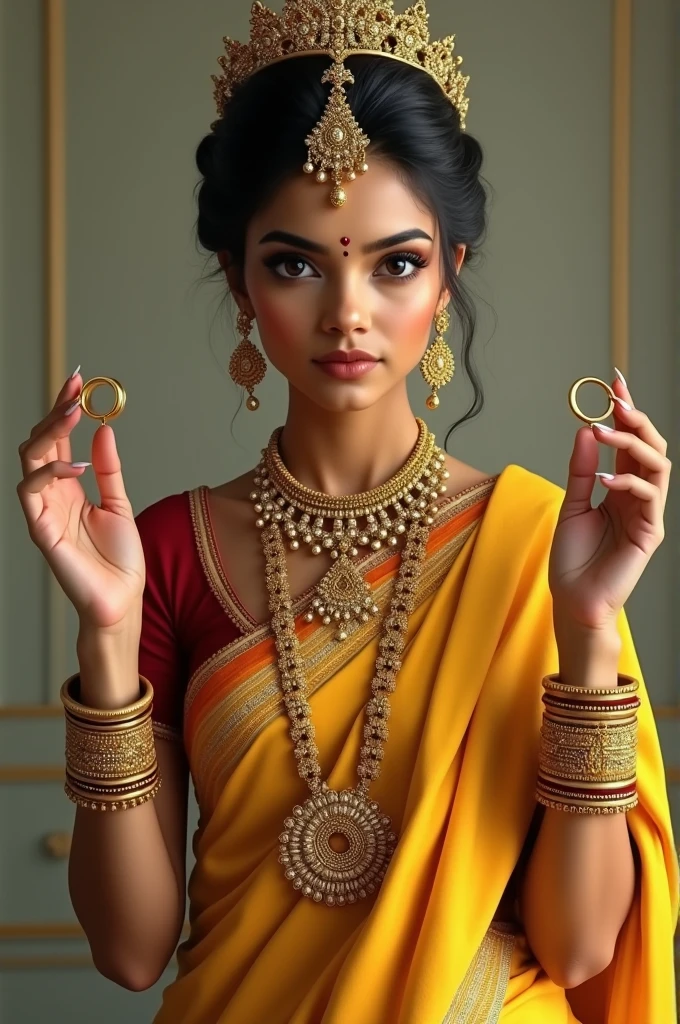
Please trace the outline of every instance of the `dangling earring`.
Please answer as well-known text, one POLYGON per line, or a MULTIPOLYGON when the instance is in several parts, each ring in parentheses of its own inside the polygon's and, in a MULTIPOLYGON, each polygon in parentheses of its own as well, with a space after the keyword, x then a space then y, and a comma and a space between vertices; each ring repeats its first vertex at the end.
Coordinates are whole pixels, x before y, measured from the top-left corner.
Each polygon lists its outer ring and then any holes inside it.
POLYGON ((420 366, 423 377, 432 390, 426 401, 427 408, 433 410, 440 406, 437 391, 452 379, 455 371, 455 363, 453 354, 443 337, 450 324, 450 317, 445 307, 434 319, 436 336, 435 340, 425 353, 421 361, 420 366))
POLYGON ((229 367, 229 372, 232 379, 236 384, 246 389, 249 396, 246 401, 246 405, 249 410, 254 411, 258 409, 260 404, 258 399, 253 394, 254 388, 261 383, 266 373, 267 365, 264 358, 257 348, 249 339, 250 332, 253 319, 248 314, 240 312, 237 321, 237 327, 243 338, 231 356, 229 367))

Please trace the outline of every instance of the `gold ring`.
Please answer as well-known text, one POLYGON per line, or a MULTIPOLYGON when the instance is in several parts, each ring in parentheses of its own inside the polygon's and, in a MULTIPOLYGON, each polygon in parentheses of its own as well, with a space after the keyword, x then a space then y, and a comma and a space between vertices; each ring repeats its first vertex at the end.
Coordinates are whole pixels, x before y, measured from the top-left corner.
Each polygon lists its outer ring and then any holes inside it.
POLYGON ((79 399, 81 408, 88 416, 94 419, 101 419, 102 425, 106 425, 106 419, 113 419, 121 413, 125 406, 126 400, 126 391, 116 379, 108 377, 95 377, 84 383, 79 399), (104 414, 96 412, 91 406, 91 396, 97 388, 108 384, 114 389, 115 401, 111 410, 104 414))
POLYGON ((569 404, 573 413, 579 418, 585 422, 590 424, 601 421, 610 416, 613 411, 615 406, 614 393, 610 385, 596 377, 589 376, 578 379, 571 387, 569 391, 568 398, 569 404), (605 390, 609 398, 609 406, 603 415, 594 417, 586 415, 579 407, 576 398, 577 391, 584 383, 593 383, 598 385, 605 390))

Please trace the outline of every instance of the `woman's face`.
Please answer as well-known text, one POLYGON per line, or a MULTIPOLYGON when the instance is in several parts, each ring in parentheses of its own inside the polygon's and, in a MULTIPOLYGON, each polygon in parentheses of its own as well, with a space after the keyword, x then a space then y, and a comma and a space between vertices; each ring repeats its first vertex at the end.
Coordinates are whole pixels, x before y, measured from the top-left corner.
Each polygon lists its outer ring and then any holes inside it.
MULTIPOLYGON (((434 316, 450 298, 443 284, 438 226, 433 214, 421 206, 388 162, 374 157, 368 172, 346 186, 347 202, 340 210, 330 206, 328 183, 318 184, 313 176, 301 174, 283 185, 271 202, 250 220, 246 241, 246 259, 241 286, 230 268, 226 273, 241 308, 255 318, 265 354, 295 389, 329 412, 366 409, 402 383, 421 358, 428 342, 434 316), (353 361, 358 352, 366 356, 353 361)), ((466 251, 462 245, 455 254, 458 269, 466 251)))

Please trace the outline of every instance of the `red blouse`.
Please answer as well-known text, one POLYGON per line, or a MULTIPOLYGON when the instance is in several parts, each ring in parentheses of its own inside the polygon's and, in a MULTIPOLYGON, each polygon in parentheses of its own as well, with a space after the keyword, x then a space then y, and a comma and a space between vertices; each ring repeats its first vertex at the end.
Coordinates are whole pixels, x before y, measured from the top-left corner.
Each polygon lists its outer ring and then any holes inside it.
POLYGON ((178 739, 182 738, 183 704, 188 682, 195 670, 217 651, 241 635, 241 631, 222 607, 209 583, 199 552, 197 529, 191 513, 190 492, 184 491, 163 498, 146 508, 135 517, 145 556, 146 570, 139 658, 139 673, 150 680, 154 689, 153 722, 163 728, 156 730, 162 735, 178 739))

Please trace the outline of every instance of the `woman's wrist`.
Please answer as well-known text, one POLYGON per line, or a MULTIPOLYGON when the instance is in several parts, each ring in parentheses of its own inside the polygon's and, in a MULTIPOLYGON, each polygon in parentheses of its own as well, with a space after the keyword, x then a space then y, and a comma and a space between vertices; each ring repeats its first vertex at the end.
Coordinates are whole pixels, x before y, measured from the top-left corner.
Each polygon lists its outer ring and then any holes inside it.
POLYGON ((139 671, 139 652, 140 630, 137 620, 132 620, 127 627, 123 626, 115 633, 81 626, 77 639, 76 648, 80 672, 80 698, 83 704, 105 710, 123 707, 139 699, 140 694, 139 671))

